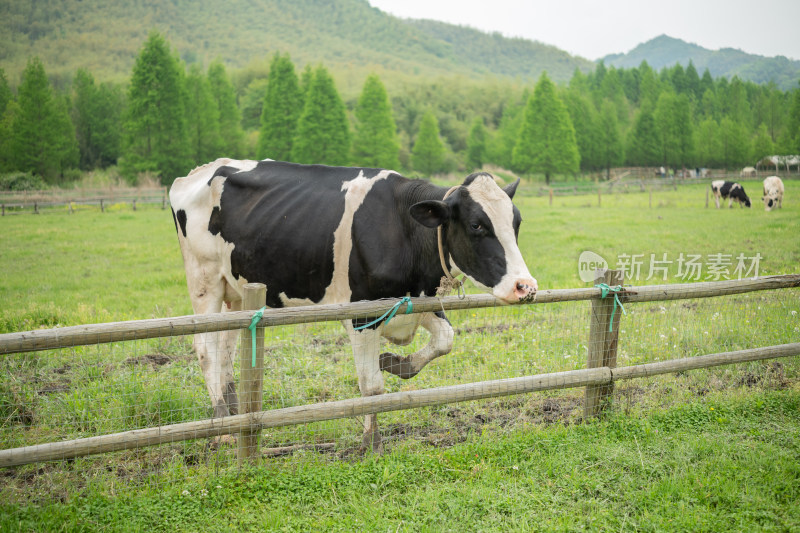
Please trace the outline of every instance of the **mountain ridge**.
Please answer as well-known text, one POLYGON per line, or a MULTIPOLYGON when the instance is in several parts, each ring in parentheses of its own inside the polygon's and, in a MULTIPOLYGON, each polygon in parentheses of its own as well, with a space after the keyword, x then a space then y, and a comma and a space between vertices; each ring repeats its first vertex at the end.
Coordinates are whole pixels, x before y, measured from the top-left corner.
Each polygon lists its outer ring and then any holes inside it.
POLYGON ((772 81, 780 88, 784 90, 796 88, 800 74, 800 61, 790 59, 783 56, 767 57, 748 53, 739 49, 726 47, 718 50, 711 50, 696 44, 662 34, 644 43, 639 44, 629 52, 620 54, 610 54, 600 59, 605 65, 620 68, 636 68, 645 60, 655 70, 673 66, 679 62, 684 68, 691 62, 701 74, 706 68, 714 78, 739 76, 741 79, 763 84, 772 81))

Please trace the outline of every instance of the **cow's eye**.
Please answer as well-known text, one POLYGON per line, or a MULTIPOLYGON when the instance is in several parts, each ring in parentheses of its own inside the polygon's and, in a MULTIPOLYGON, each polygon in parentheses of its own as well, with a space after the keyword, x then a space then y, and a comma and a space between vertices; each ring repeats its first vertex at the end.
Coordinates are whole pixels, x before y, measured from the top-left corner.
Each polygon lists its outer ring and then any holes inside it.
POLYGON ((479 223, 472 223, 471 226, 470 226, 473 231, 479 231, 483 229, 483 226, 479 223))

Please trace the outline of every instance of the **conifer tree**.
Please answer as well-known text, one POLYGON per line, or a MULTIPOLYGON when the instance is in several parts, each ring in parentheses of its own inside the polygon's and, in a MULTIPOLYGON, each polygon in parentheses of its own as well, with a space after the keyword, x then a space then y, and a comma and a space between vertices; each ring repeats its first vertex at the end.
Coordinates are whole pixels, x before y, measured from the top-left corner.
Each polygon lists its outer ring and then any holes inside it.
POLYGON ((399 147, 395 122, 392 115, 392 110, 386 90, 377 75, 373 75, 367 77, 356 106, 355 113, 356 121, 353 142, 353 159, 356 164, 362 166, 395 169, 399 167, 398 153, 399 147))
POLYGON ((487 144, 487 132, 482 117, 476 117, 473 121, 467 141, 467 164, 470 169, 480 169, 486 160, 487 144))
POLYGON ((649 100, 640 109, 635 118, 633 129, 630 130, 627 145, 627 160, 631 165, 640 166, 655 166, 661 164, 660 153, 660 139, 649 100))
POLYGON ((186 174, 197 162, 193 162, 189 154, 189 146, 187 141, 185 76, 179 59, 172 53, 166 39, 156 32, 152 32, 134 64, 128 95, 128 106, 123 120, 124 126, 123 156, 120 162, 121 172, 132 182, 140 172, 154 172, 160 179, 162 184, 171 184, 175 178, 186 174))
POLYGON ((444 146, 440 137, 438 121, 432 111, 429 110, 422 116, 416 140, 412 149, 412 162, 414 169, 426 175, 430 175, 441 171, 444 167, 444 146))
POLYGON ((9 168, 12 166, 11 153, 11 136, 13 116, 13 111, 16 107, 14 100, 14 96, 7 81, 4 69, 0 68, 0 165, 4 168, 9 168))
POLYGON ((223 63, 217 60, 211 63, 208 69, 207 78, 211 93, 215 102, 219 118, 218 123, 220 155, 236 158, 244 157, 244 134, 241 124, 242 115, 236 101, 235 89, 228 76, 223 63))
POLYGON ((70 119, 65 101, 55 96, 45 73, 44 66, 36 56, 28 61, 18 92, 17 102, 10 133, 10 147, 14 165, 18 170, 31 171, 42 176, 47 182, 54 183, 59 181, 65 168, 77 165, 77 146, 74 129, 70 119))
POLYGON ((299 163, 335 165, 344 165, 348 163, 350 151, 350 137, 349 126, 344 105, 337 91, 333 80, 325 67, 319 66, 314 72, 307 91, 305 105, 298 122, 296 133, 292 148, 292 160, 299 163))
POLYGON ((123 98, 118 88, 107 83, 97 85, 92 75, 83 69, 79 69, 73 82, 72 119, 75 127, 80 156, 80 168, 88 169, 115 164, 119 155, 121 135, 119 126, 123 103, 123 98))
POLYGON ((599 136, 599 147, 602 166, 606 169, 606 179, 610 179, 610 169, 620 165, 624 160, 624 151, 617 115, 616 107, 611 101, 607 100, 603 102, 598 122, 599 136))
POLYGON ((188 97, 186 102, 187 132, 191 159, 199 164, 213 160, 224 155, 231 157, 234 154, 224 153, 221 147, 219 110, 208 80, 197 63, 190 65, 186 80, 188 97))
POLYGON ((524 173, 540 172, 545 175, 546 183, 550 183, 551 176, 556 173, 573 173, 579 170, 580 156, 578 151, 574 128, 566 108, 556 93, 555 86, 543 72, 526 107, 518 140, 513 153, 514 170, 524 173))
POLYGON ((289 161, 293 157, 292 152, 298 121, 303 109, 303 100, 294 66, 288 55, 283 55, 276 53, 271 62, 265 98, 262 109, 257 153, 259 158, 266 158, 289 161))

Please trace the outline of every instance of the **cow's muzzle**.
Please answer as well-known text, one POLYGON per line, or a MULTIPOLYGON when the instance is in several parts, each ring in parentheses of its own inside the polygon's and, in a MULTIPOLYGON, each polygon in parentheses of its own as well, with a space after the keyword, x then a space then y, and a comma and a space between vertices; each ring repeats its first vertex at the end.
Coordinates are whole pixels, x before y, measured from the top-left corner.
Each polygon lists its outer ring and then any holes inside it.
POLYGON ((538 289, 538 284, 535 278, 523 278, 515 280, 512 291, 500 298, 509 303, 515 303, 531 299, 534 297, 538 289))

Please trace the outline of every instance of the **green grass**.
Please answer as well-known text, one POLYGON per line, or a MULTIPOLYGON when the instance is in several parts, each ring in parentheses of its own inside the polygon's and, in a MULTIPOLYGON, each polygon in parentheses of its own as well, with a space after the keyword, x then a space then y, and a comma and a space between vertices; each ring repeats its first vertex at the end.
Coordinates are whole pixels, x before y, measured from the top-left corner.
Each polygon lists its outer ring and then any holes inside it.
MULTIPOLYGON (((581 391, 559 391, 380 415, 388 454, 378 457, 359 455, 360 421, 349 419, 264 431, 263 446, 335 442, 334 450, 324 453, 308 451, 266 461, 261 469, 239 473, 231 449, 211 450, 203 440, 0 471, 0 530, 104 529, 235 529, 498 530, 566 529, 731 530, 798 528, 797 497, 797 449, 800 360, 791 358, 633 381, 618 385, 609 420, 581 424, 581 391)), ((0 217, 0 333, 79 324, 191 314, 171 212, 148 206, 134 212, 123 208, 0 217)), ((516 201, 524 217, 519 246, 542 289, 588 286, 578 278, 578 256, 586 249, 600 254, 614 267, 619 255, 644 255, 643 275, 633 285, 682 282, 676 263, 680 254, 760 255, 759 275, 799 272, 800 182, 787 181, 784 209, 767 214, 757 203, 750 209, 705 209, 705 186, 698 184, 652 194, 636 193, 596 196, 555 197, 553 205, 521 188, 516 201), (666 281, 646 278, 650 254, 671 259, 666 281)), ((189 338, 166 338, 0 357, 0 449, 204 418, 212 413, 189 338)), ((412 381, 386 376, 387 392, 584 368, 588 341, 589 303, 575 302, 454 312, 447 314, 458 331, 454 352, 434 362, 412 381)), ((800 298, 796 289, 719 298, 625 305, 617 363, 627 365, 798 341, 800 337, 800 298)), ((269 329, 266 342, 265 409, 359 396, 346 334, 336 322, 269 329)), ((420 348, 428 339, 420 335, 402 354, 420 348)))
POLYGON ((702 402, 655 411, 642 418, 618 415, 578 426, 531 427, 502 435, 478 434, 452 448, 414 444, 352 462, 311 459, 298 463, 274 463, 261 468, 215 473, 208 470, 198 476, 149 489, 87 492, 64 503, 43 503, 39 506, 0 505, 0 528, 5 531, 86 530, 135 531, 312 531, 562 531, 567 530, 716 531, 795 530, 800 527, 800 466, 800 394, 797 390, 723 398, 707 398, 702 402))

